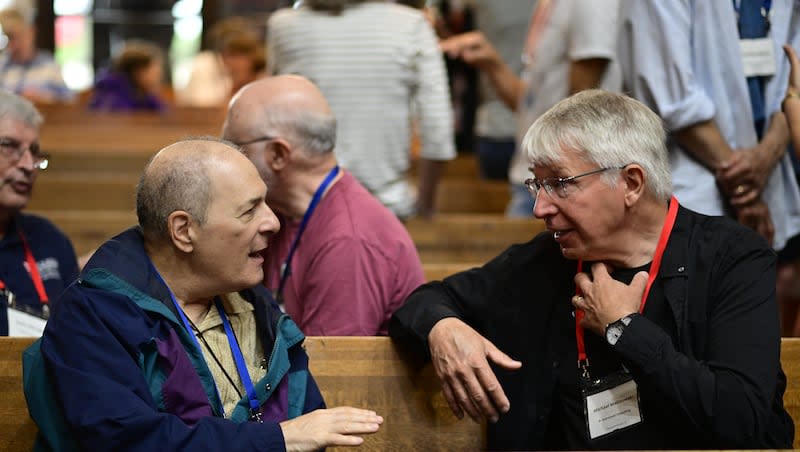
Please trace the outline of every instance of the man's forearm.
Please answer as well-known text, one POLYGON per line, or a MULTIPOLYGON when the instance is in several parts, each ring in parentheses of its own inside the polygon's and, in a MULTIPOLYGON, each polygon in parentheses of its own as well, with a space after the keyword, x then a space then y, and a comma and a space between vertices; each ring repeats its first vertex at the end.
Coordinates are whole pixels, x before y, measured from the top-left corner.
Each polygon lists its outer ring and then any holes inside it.
POLYGON ((520 100, 524 94, 526 86, 522 79, 514 73, 508 65, 501 61, 485 70, 495 91, 498 96, 510 110, 517 111, 520 100))
POLYGON ((609 62, 607 58, 589 58, 570 62, 569 87, 569 94, 571 95, 586 89, 598 88, 601 84, 604 75, 609 62))
POLYGON ((781 112, 776 112, 771 118, 769 127, 759 144, 764 157, 769 163, 770 170, 775 167, 784 155, 789 139, 789 130, 786 116, 781 112))
POLYGON ((800 157, 800 92, 798 95, 792 96, 787 96, 783 102, 783 110, 792 143, 796 154, 800 157))
POLYGON ((435 211, 435 202, 436 190, 445 161, 433 160, 422 158, 419 161, 418 184, 418 194, 417 207, 419 215, 426 217, 431 217, 435 211))
POLYGON ((712 120, 708 120, 692 125, 680 130, 673 132, 673 136, 682 147, 703 164, 711 171, 714 172, 731 156, 733 151, 729 145, 725 140, 716 125, 712 120))

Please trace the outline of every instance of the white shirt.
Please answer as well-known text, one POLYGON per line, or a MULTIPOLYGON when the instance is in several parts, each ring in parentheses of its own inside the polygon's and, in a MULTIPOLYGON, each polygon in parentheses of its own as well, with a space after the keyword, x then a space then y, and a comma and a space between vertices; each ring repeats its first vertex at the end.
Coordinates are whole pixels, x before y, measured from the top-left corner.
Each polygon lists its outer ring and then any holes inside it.
POLYGON ((312 80, 322 91, 335 114, 338 125, 335 152, 338 160, 373 194, 398 215, 409 215, 414 209, 414 195, 406 180, 406 173, 410 165, 412 126, 415 117, 421 143, 420 158, 434 160, 450 160, 456 155, 453 137, 453 115, 443 58, 434 31, 420 11, 397 4, 368 2, 347 7, 339 16, 306 8, 278 10, 270 18, 268 24, 269 67, 272 74, 300 74, 312 80))
MULTIPOLYGON (((620 57, 627 92, 649 106, 662 117, 668 130, 679 130, 697 123, 713 119, 724 138, 733 149, 753 147, 758 143, 739 47, 739 38, 733 2, 725 0, 621 0, 620 57)), ((698 212, 710 215, 726 215, 723 197, 717 188, 715 175, 672 140, 669 144, 674 193, 682 205, 698 212)), ((788 238, 800 232, 800 195, 790 159, 787 153, 770 175, 762 197, 769 207, 775 229, 774 248, 780 250, 788 238)), ((800 42, 800 12, 796 10, 793 18, 791 6, 800 4, 797 0, 774 0, 772 4, 770 36, 775 40, 775 54, 778 58, 778 72, 766 83, 765 104, 767 118, 778 111, 788 79, 788 64, 780 47, 783 42, 800 42)))
MULTIPOLYGON (((537 118, 569 94, 569 70, 572 62, 585 59, 602 58, 611 60, 600 86, 608 91, 619 91, 621 84, 620 70, 615 60, 617 41, 617 20, 618 0, 553 0, 548 22, 536 44, 533 59, 527 66, 523 78, 527 83, 526 92, 518 108, 518 128, 516 140, 519 146, 526 132, 537 118)), ((509 179, 512 184, 522 184, 526 178, 530 177, 529 160, 519 148, 513 159, 509 173, 509 179)))

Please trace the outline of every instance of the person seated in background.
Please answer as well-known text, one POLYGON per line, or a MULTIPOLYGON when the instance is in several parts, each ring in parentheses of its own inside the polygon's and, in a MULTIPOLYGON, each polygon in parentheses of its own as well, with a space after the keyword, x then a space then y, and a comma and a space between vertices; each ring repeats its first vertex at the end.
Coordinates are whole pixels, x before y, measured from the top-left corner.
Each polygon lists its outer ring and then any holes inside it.
POLYGON ((414 289, 424 282, 424 273, 414 244, 402 223, 358 182, 349 171, 340 168, 334 150, 336 139, 336 120, 323 95, 316 86, 305 78, 287 75, 264 78, 245 86, 232 99, 223 129, 223 138, 238 144, 254 164, 268 186, 267 204, 278 213, 282 223, 282 230, 270 237, 270 246, 265 253, 265 282, 306 335, 386 335, 390 315, 414 289))
POLYGON ((489 419, 488 444, 489 450, 698 449, 792 448, 794 424, 782 405, 786 381, 780 365, 780 331, 775 293, 776 255, 762 236, 729 218, 705 216, 684 208, 672 194, 665 129, 660 118, 639 101, 602 90, 586 90, 559 102, 536 120, 522 139, 534 176, 525 182, 535 200, 534 213, 548 229, 527 243, 514 245, 484 266, 429 283, 414 292, 391 320, 390 336, 429 353, 450 407, 460 418, 466 411, 474 420, 489 419))
POLYGON ((224 107, 236 91, 265 74, 266 60, 266 52, 260 36, 254 24, 248 18, 234 16, 220 20, 209 31, 210 50, 202 51, 193 59, 190 77, 185 87, 176 92, 176 102, 180 105, 204 107, 224 107))
POLYGON ((76 94, 68 88, 64 81, 60 68, 49 51, 36 48, 36 27, 20 10, 11 8, 0 11, 0 26, 6 39, 5 49, 0 56, 0 88, 16 93, 34 102, 41 103, 72 102, 76 94))
POLYGON ((162 50, 153 44, 138 40, 129 40, 113 60, 111 68, 100 75, 93 88, 89 102, 89 108, 93 110, 112 111, 163 111, 167 106, 162 98, 164 57, 162 50))
POLYGON ((40 336, 51 307, 65 287, 78 276, 78 264, 74 249, 69 239, 55 226, 43 217, 21 213, 29 201, 39 171, 47 168, 49 156, 41 151, 39 144, 39 131, 43 118, 31 102, 10 92, 0 90, 0 336, 40 336))
POLYGON ((325 409, 321 393, 308 370, 308 357, 302 347, 304 336, 290 318, 281 312, 261 283, 263 276, 261 252, 267 247, 268 237, 279 230, 279 222, 265 202, 266 187, 254 166, 231 144, 211 139, 190 139, 165 147, 149 162, 137 188, 136 207, 139 224, 102 245, 82 271, 80 280, 66 288, 41 340, 25 352, 25 393, 31 415, 41 430, 40 440, 92 451, 255 450, 315 451, 329 446, 361 444, 361 434, 376 432, 383 419, 371 411, 347 407, 325 409))

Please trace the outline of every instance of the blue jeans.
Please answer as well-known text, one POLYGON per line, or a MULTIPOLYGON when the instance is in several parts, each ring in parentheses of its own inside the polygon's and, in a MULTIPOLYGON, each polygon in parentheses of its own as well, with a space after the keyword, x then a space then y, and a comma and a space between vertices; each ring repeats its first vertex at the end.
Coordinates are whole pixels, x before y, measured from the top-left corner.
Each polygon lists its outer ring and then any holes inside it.
POLYGON ((511 198, 507 206, 505 214, 508 217, 518 217, 529 218, 533 216, 534 200, 527 188, 524 184, 512 183, 510 186, 511 198))
POLYGON ((510 162, 515 150, 515 143, 513 138, 507 139, 499 139, 484 137, 478 137, 476 141, 476 156, 478 160, 480 175, 481 179, 502 180, 507 180, 510 162))

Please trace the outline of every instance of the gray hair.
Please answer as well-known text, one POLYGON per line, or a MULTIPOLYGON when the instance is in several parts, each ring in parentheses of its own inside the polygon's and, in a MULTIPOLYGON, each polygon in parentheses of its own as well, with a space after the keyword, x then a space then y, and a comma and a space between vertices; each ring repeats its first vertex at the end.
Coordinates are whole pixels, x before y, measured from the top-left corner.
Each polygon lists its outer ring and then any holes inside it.
POLYGON ((153 241, 169 239, 169 234, 167 220, 170 214, 179 210, 186 211, 199 225, 204 225, 207 219, 207 211, 211 201, 211 182, 209 174, 209 166, 215 153, 209 143, 222 143, 235 152, 240 152, 237 147, 230 142, 213 137, 195 137, 182 140, 175 144, 182 143, 195 142, 191 155, 183 155, 154 170, 149 169, 155 157, 150 159, 137 186, 136 195, 136 210, 138 221, 146 239, 153 241))
POLYGON ((312 156, 326 154, 332 152, 335 146, 337 122, 332 114, 296 109, 275 107, 262 110, 264 120, 258 124, 265 129, 274 131, 273 135, 282 136, 295 146, 312 156))
POLYGON ((10 118, 20 122, 32 128, 39 128, 44 121, 42 115, 30 101, 22 97, 10 92, 4 90, 0 90, 0 118, 10 118))
POLYGON ((339 14, 350 5, 362 3, 374 0, 304 0, 303 6, 307 6, 316 11, 326 11, 335 14, 339 14))
MULTIPOLYGON (((560 162, 564 156, 561 149, 569 149, 576 153, 584 160, 604 168, 621 167, 633 163, 639 164, 645 171, 645 190, 657 199, 668 200, 672 191, 665 130, 660 117, 639 101, 620 94, 595 89, 581 92, 561 101, 537 119, 525 134, 522 145, 534 167, 550 165, 560 162)), ((602 178, 608 185, 613 185, 617 175, 605 173, 602 178)))

